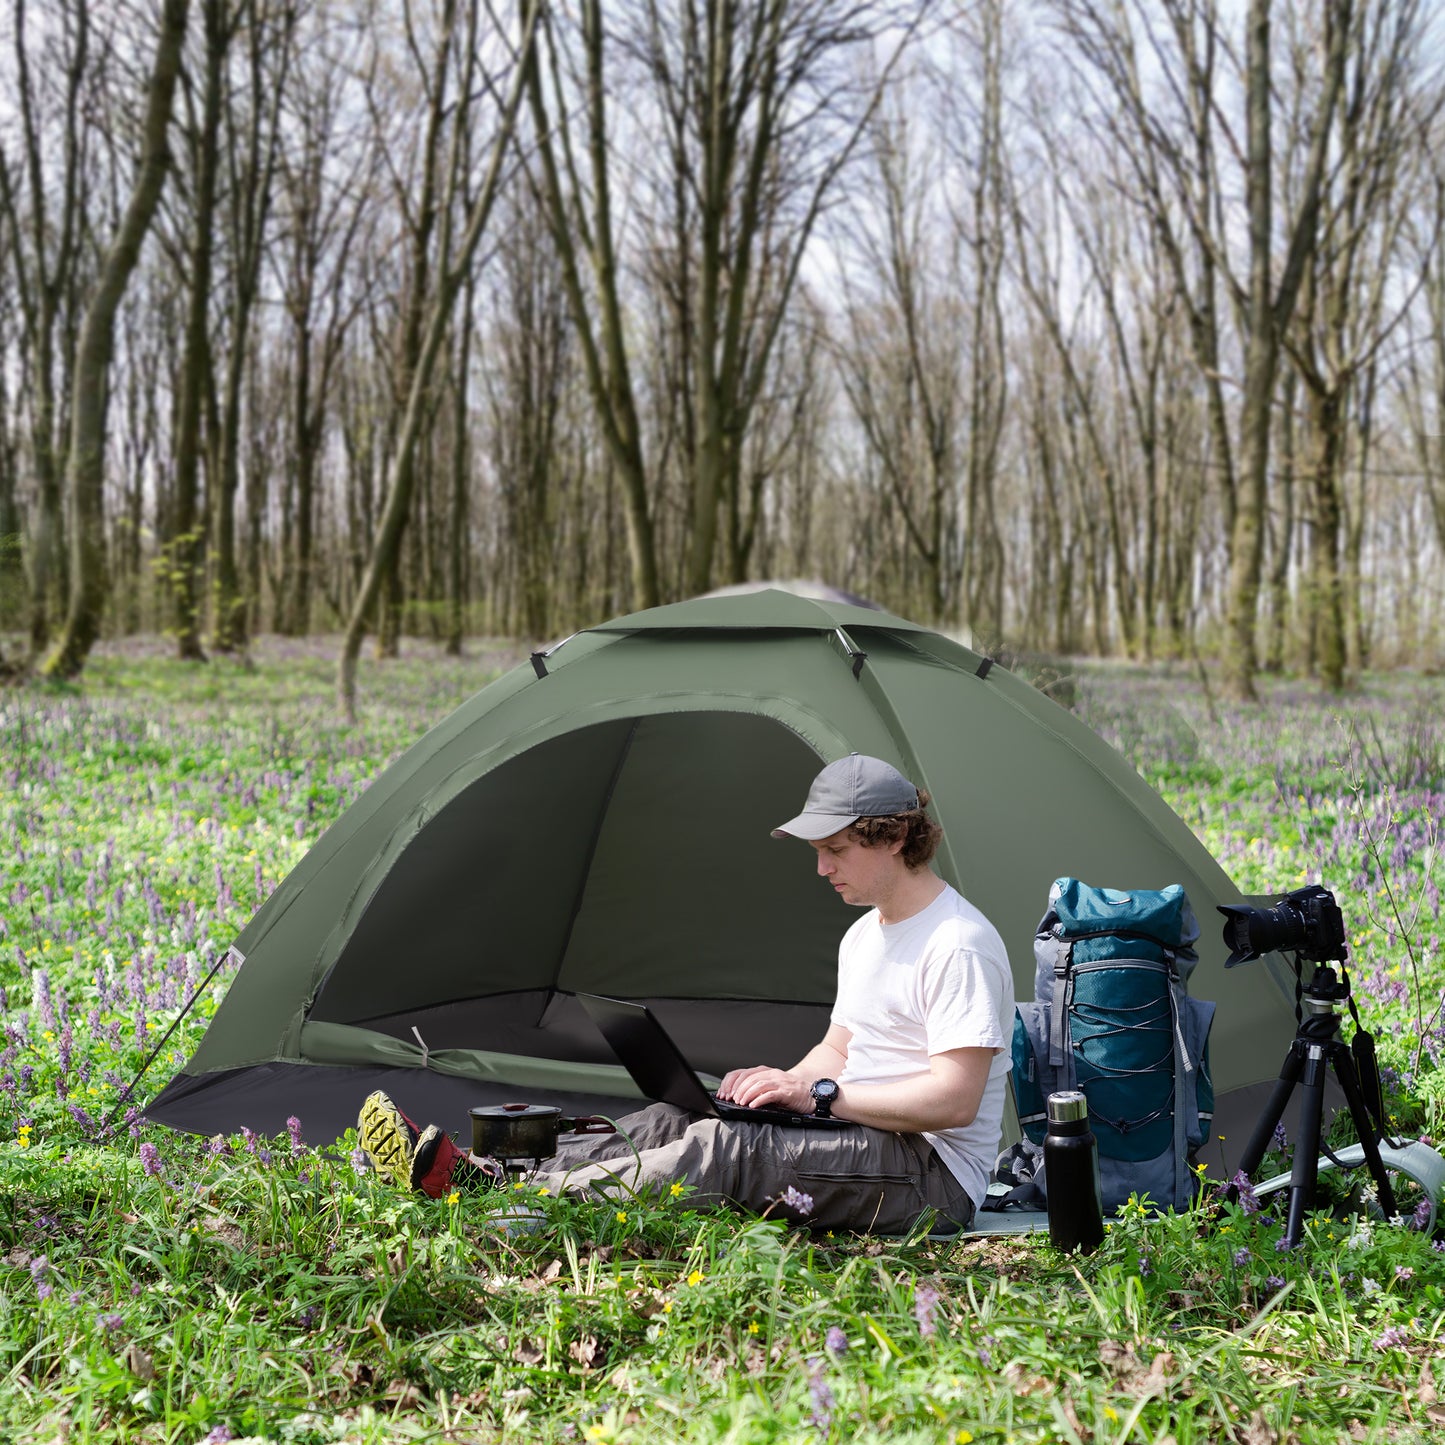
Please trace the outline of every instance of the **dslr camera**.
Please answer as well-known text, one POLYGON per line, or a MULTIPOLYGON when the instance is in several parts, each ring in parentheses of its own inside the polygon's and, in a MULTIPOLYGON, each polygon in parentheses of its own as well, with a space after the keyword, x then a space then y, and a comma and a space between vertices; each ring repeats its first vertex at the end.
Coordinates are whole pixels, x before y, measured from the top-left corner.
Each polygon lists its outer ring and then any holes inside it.
POLYGON ((1224 940, 1233 949, 1225 967, 1232 967, 1255 960, 1269 952, 1290 951, 1317 964, 1345 960, 1346 940, 1343 918, 1332 892, 1317 883, 1285 894, 1273 908, 1259 909, 1243 905, 1219 905, 1219 910, 1225 917, 1224 940))

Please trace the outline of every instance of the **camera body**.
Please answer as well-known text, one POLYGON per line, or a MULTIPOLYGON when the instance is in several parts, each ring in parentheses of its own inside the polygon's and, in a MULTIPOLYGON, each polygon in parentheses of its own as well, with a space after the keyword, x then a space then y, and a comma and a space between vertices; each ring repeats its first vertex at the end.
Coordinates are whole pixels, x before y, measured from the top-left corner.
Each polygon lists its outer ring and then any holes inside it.
POLYGON ((1242 905, 1219 905, 1219 911, 1227 918, 1223 937, 1233 950, 1225 965, 1229 967, 1252 961, 1269 952, 1289 951, 1318 964, 1346 958, 1346 938, 1343 917, 1332 892, 1317 883, 1288 893, 1271 909, 1257 909, 1242 905))

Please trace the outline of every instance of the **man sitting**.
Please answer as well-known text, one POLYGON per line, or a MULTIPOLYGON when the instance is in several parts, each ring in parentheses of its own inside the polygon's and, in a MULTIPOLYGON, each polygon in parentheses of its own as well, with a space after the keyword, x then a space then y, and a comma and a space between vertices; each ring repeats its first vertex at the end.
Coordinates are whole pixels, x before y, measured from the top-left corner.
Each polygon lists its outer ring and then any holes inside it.
MULTIPOLYGON (((825 1037, 789 1070, 760 1064, 731 1070, 723 1079, 718 1096, 742 1104, 832 1114, 861 1128, 817 1129, 761 1122, 731 1122, 656 1103, 621 1119, 616 1136, 588 1137, 562 1147, 531 1179, 555 1192, 691 1184, 693 1203, 762 1209, 791 1190, 809 1195, 814 1227, 903 1232, 929 1209, 957 1228, 967 1227, 983 1197, 1000 1141, 1014 1002, 1012 976, 1002 939, 982 913, 930 869, 942 830, 927 812, 929 797, 881 759, 854 754, 827 765, 814 780, 802 812, 772 832, 811 844, 818 874, 846 903, 869 910, 848 929, 840 945, 837 994, 825 1037)), ((436 1124, 420 1130, 383 1093, 368 1097, 358 1125, 363 1147, 382 1176, 436 1197, 458 1183, 502 1179, 501 1165, 460 1150, 436 1124)))

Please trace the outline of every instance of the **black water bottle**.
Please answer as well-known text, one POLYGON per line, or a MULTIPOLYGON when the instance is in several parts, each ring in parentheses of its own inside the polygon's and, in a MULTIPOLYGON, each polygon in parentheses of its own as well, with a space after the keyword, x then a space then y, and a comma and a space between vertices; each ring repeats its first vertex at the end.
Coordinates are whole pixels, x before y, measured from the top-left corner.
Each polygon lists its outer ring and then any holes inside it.
POLYGON ((1047 1099, 1047 1129, 1043 1150, 1050 1239, 1061 1251, 1091 1253, 1101 1242, 1104 1235, 1101 1185, 1097 1141, 1089 1125, 1087 1099, 1081 1091, 1067 1091, 1050 1094, 1047 1099))

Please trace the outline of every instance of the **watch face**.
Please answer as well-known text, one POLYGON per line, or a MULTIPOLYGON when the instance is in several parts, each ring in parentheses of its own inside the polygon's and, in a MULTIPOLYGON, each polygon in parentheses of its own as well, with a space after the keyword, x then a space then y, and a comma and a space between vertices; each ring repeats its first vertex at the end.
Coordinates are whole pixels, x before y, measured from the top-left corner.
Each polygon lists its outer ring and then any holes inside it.
POLYGON ((835 1081, 828 1079, 816 1081, 812 1086, 811 1093, 816 1101, 830 1103, 835 1100, 839 1092, 839 1086, 835 1081))

